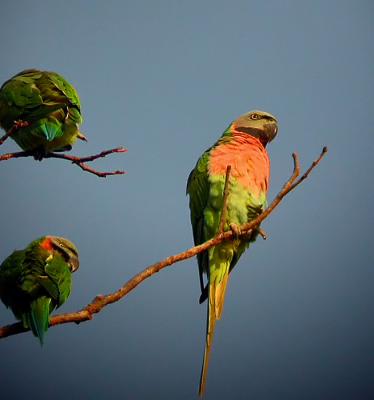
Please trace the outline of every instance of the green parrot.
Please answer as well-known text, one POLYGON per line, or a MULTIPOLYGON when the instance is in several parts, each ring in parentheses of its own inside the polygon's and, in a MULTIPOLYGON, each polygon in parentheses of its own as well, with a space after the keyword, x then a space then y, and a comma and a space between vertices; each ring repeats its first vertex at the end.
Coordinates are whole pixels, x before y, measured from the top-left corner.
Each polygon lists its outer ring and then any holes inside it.
POLYGON ((74 87, 60 75, 54 72, 42 71, 30 68, 19 73, 4 83, 0 89, 0 126, 8 133, 18 122, 19 126, 11 136, 23 150, 32 152, 35 159, 41 160, 47 152, 70 150, 77 139, 86 140, 85 136, 80 132, 79 127, 82 122, 80 99, 74 87))
POLYGON ((44 236, 32 242, 23 250, 15 250, 0 266, 0 298, 4 304, 12 310, 16 318, 20 320, 25 328, 30 328, 35 336, 39 338, 42 346, 45 334, 48 329, 50 314, 65 302, 70 295, 72 283, 72 273, 78 269, 79 265, 78 251, 74 244, 65 238, 54 236, 44 236))
MULTIPOLYGON (((274 116, 266 112, 256 110, 244 114, 230 124, 223 134, 213 146, 203 153, 189 177, 187 184, 187 193, 189 197, 190 214, 195 245, 200 244, 212 238, 218 233, 223 205, 223 195, 226 177, 227 166, 231 165, 231 172, 228 184, 228 192, 226 206, 226 217, 224 230, 235 229, 257 217, 267 205, 266 195, 268 190, 270 173, 270 162, 266 149, 267 143, 274 139, 277 133, 277 121, 274 116)), ((258 231, 254 231, 247 239, 239 238, 218 245, 197 255, 201 291, 200 304, 208 298, 206 342, 199 388, 199 394, 203 395, 206 383, 210 351, 212 345, 216 321, 221 318, 226 289, 230 273, 243 253, 256 238, 258 231), (203 272, 207 274, 208 284, 204 286, 203 272)))

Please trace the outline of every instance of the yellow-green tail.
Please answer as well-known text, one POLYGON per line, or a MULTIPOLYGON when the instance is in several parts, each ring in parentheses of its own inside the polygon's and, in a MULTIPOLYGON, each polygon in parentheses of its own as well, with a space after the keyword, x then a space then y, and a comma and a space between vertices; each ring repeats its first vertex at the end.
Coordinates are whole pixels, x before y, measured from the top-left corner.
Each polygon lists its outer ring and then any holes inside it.
POLYGON ((216 321, 220 319, 222 315, 225 295, 229 276, 228 267, 226 272, 218 283, 215 280, 209 284, 209 298, 207 316, 207 324, 206 341, 203 361, 199 387, 199 395, 202 396, 204 395, 206 385, 209 362, 210 354, 214 336, 216 321))

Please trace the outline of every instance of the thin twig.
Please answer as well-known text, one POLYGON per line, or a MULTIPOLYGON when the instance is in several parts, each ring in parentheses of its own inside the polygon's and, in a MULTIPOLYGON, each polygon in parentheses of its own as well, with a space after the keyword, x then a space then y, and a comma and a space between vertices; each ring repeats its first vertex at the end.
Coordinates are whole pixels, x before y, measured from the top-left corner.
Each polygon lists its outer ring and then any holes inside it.
POLYGON ((306 171, 299 179, 297 182, 292 184, 290 190, 291 191, 292 190, 303 181, 307 178, 310 173, 319 163, 324 156, 328 151, 328 149, 325 145, 325 148, 324 146, 321 153, 319 156, 311 165, 306 171))
POLYGON ((262 237, 263 240, 267 240, 267 235, 266 233, 262 228, 258 227, 257 230, 258 234, 262 237))
MULTIPOLYGON (((178 262, 192 257, 224 241, 232 240, 236 234, 231 230, 218 234, 218 235, 202 244, 191 248, 181 253, 169 257, 148 267, 125 283, 120 289, 110 294, 97 296, 94 300, 80 311, 57 315, 51 318, 50 322, 50 326, 73 322, 78 323, 92 319, 94 314, 98 313, 105 307, 110 304, 118 301, 124 297, 146 279, 163 269, 178 262)), ((240 226, 240 236, 246 236, 248 232, 256 227, 273 212, 287 194, 298 186, 301 182, 307 178, 312 170, 316 167, 327 152, 327 148, 325 147, 318 159, 313 162, 304 175, 297 180, 300 172, 298 155, 293 154, 294 168, 292 175, 266 210, 255 219, 250 222, 240 226)), ((0 338, 3 338, 27 331, 20 322, 0 328, 0 338)))
POLYGON ((19 121, 14 121, 14 125, 12 127, 5 135, 0 138, 0 145, 1 145, 11 136, 15 133, 18 129, 26 127, 30 124, 29 123, 25 121, 17 120, 19 121))
POLYGON ((110 172, 101 172, 94 169, 88 166, 85 162, 90 162, 95 160, 99 158, 102 158, 110 154, 117 153, 122 153, 127 152, 127 149, 121 147, 116 148, 104 151, 95 155, 84 157, 78 157, 65 154, 48 153, 45 158, 54 158, 70 160, 74 164, 78 165, 82 170, 92 173, 100 177, 105 177, 111 175, 118 175, 123 174, 126 172, 118 170, 110 172))
POLYGON ((222 212, 221 212, 219 228, 218 232, 220 233, 224 232, 224 227, 226 222, 227 210, 227 204, 229 188, 229 184, 231 169, 231 165, 228 165, 226 169, 226 174, 224 188, 223 193, 222 212))
MULTIPOLYGON (((99 158, 102 158, 110 154, 117 153, 124 153, 128 150, 122 147, 112 149, 103 151, 97 154, 89 156, 84 157, 80 157, 64 154, 55 153, 51 152, 46 154, 43 158, 51 158, 62 159, 70 161, 74 164, 78 166, 83 170, 93 174, 99 177, 105 177, 111 175, 120 175, 125 174, 125 171, 118 170, 109 172, 104 172, 98 171, 87 165, 86 162, 90 162, 95 160, 99 158)), ((30 151, 23 151, 17 152, 4 154, 0 155, 0 161, 8 160, 14 158, 29 157, 35 155, 30 151)))

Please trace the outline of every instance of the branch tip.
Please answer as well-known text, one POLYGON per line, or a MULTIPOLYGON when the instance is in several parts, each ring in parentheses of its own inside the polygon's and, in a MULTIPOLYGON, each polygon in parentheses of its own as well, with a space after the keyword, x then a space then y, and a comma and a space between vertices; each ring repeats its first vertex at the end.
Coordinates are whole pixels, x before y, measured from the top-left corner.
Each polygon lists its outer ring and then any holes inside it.
POLYGON ((231 171, 231 165, 228 165, 226 169, 225 183, 224 184, 223 194, 222 209, 220 219, 219 229, 218 231, 219 233, 224 232, 225 222, 226 224, 227 207, 228 191, 229 187, 229 183, 231 171))

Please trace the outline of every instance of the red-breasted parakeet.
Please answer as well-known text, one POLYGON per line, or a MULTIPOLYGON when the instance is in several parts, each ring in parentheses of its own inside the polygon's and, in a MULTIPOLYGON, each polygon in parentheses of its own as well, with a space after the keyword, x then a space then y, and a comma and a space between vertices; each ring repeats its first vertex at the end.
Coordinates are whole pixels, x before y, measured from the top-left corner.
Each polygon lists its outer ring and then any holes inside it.
POLYGON ((4 83, 0 89, 0 126, 8 133, 18 121, 22 121, 28 125, 18 128, 11 136, 23 150, 32 152, 35 158, 40 160, 47 152, 69 150, 78 138, 86 141, 85 136, 80 132, 79 127, 82 122, 80 99, 77 92, 73 86, 60 75, 54 72, 29 69, 19 73, 4 83))
POLYGON ((72 285, 72 273, 78 269, 79 265, 78 251, 74 244, 65 238, 53 236, 45 236, 32 242, 23 250, 15 250, 0 266, 0 298, 4 304, 12 310, 16 318, 21 321, 25 328, 30 328, 35 336, 39 338, 41 344, 43 344, 44 337, 49 325, 49 315, 66 301, 70 294, 72 285))
MULTIPOLYGON (((277 134, 277 119, 267 112, 259 111, 251 111, 241 116, 230 124, 218 141, 201 156, 189 177, 187 187, 194 241, 196 245, 200 244, 214 237, 218 232, 223 204, 223 197, 227 166, 231 165, 231 172, 229 181, 224 230, 239 226, 256 218, 265 209, 267 202, 266 197, 269 185, 270 161, 265 147, 277 134)), ((254 232, 248 239, 237 239, 220 244, 197 256, 199 271, 201 291, 200 303, 208 297, 208 308, 206 342, 199 389, 199 395, 203 394, 205 389, 210 351, 212 344, 216 320, 221 318, 226 289, 230 273, 242 254, 255 239, 258 233, 254 232), (204 287, 203 273, 207 274, 208 283, 204 287)))

